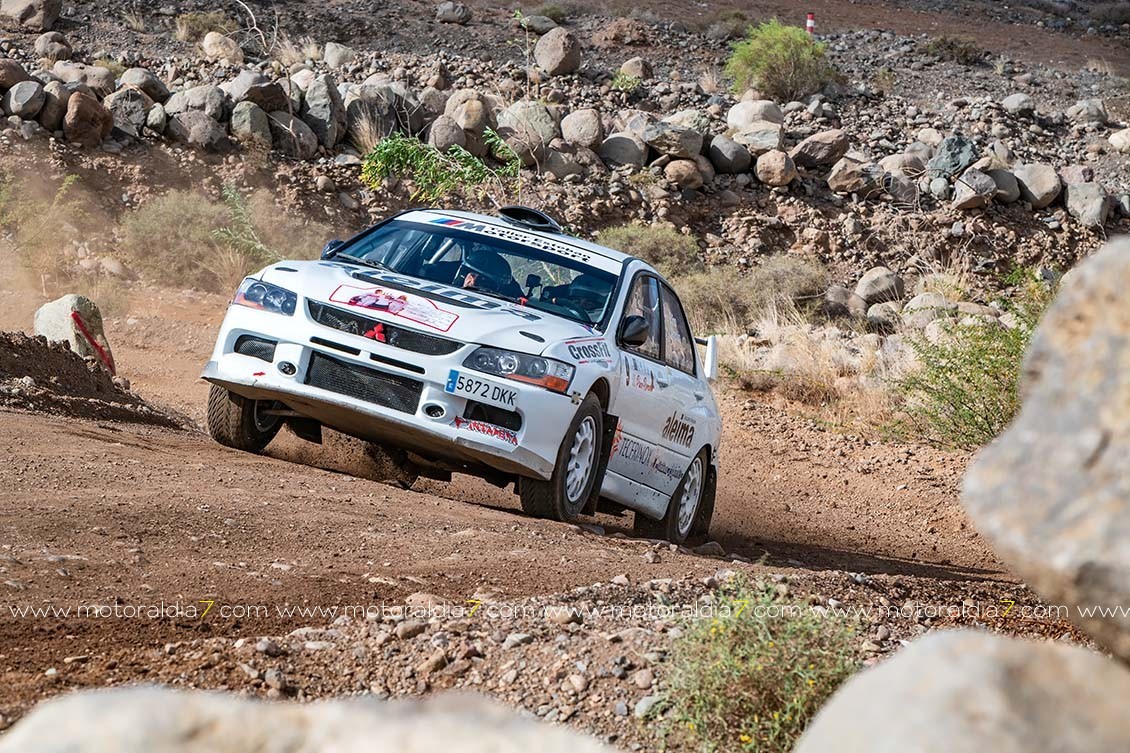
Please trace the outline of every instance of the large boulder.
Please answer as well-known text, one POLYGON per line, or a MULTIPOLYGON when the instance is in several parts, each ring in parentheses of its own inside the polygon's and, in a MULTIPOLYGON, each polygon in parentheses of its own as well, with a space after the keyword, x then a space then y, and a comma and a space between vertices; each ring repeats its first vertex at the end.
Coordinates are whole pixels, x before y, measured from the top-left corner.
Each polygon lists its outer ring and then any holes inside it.
POLYGON ((34 47, 35 54, 50 61, 65 60, 70 58, 73 52, 70 44, 61 32, 53 31, 47 31, 40 35, 36 40, 34 47))
POLYGON ((867 195, 877 192, 881 186, 883 171, 878 165, 859 161, 845 156, 835 163, 829 172, 827 180, 829 187, 833 192, 841 194, 850 194, 855 193, 867 195))
POLYGON ((1102 186, 1097 182, 1070 184, 1065 191, 1065 204, 1069 213, 1085 227, 1100 227, 1104 225, 1109 214, 1111 202, 1102 186))
POLYGON ((202 50, 208 59, 221 62, 233 66, 239 66, 243 64, 244 58, 243 53, 238 43, 232 38, 217 31, 208 31, 201 41, 202 50))
POLYGON ((30 76, 19 62, 8 58, 0 58, 0 90, 5 90, 20 82, 29 80, 30 76))
POLYGON ((993 180, 996 187, 996 191, 994 195, 994 200, 1000 203, 1012 203, 1018 201, 1021 195, 1020 188, 1015 176, 1008 170, 1001 168, 990 169, 987 173, 993 180))
POLYGON ((701 153, 703 142, 702 134, 690 128, 666 122, 660 121, 649 124, 644 130, 642 136, 645 142, 659 153, 679 158, 690 159, 701 153))
POLYGON ((957 305, 946 299, 943 294, 934 292, 923 292, 910 299, 904 306, 901 313, 905 324, 912 329, 923 329, 932 322, 937 319, 955 316, 957 309, 957 305))
POLYGON ((931 176, 950 177, 956 176, 972 165, 978 159, 978 151, 975 143, 966 137, 954 135, 944 139, 938 146, 933 158, 928 162, 927 167, 931 176))
POLYGON ((4 93, 2 101, 3 110, 6 114, 16 116, 25 119, 33 119, 38 115, 45 101, 45 94, 42 85, 37 81, 21 81, 4 93))
POLYGON ((69 100, 73 91, 60 81, 51 81, 43 86, 44 102, 38 114, 37 120, 47 131, 52 133, 62 130, 69 100))
POLYGON ((438 5, 436 9, 436 20, 442 23, 447 23, 463 25, 469 22, 473 16, 471 9, 461 2, 453 0, 446 0, 438 5))
POLYGON ((539 102, 528 100, 520 100, 498 114, 499 134, 516 153, 525 165, 532 165, 543 160, 550 144, 559 134, 557 122, 546 106, 539 102))
POLYGON ((1072 120, 1079 123, 1089 123, 1102 124, 1107 122, 1108 118, 1108 114, 1103 101, 1098 99, 1090 99, 1077 102, 1077 104, 1069 108, 1066 112, 1067 117, 1072 120))
POLYGON ((224 125, 200 110, 187 110, 172 115, 167 122, 165 132, 173 141, 201 148, 210 151, 218 150, 224 145, 227 135, 224 125))
POLYGON ((620 68, 620 73, 626 76, 645 81, 652 78, 653 72, 652 66, 647 60, 640 56, 636 56, 624 62, 620 68))
POLYGON ((141 687, 71 694, 40 705, 0 739, 0 753, 212 753, 306 753, 338 751, 395 751, 399 753, 428 753, 451 749, 451 741, 458 740, 461 753, 528 750, 540 753, 613 753, 595 740, 562 727, 543 723, 471 694, 455 694, 408 701, 352 700, 313 704, 258 702, 230 694, 180 692, 165 688, 141 687))
POLYGON ((1089 753, 1130 749, 1130 729, 1125 718, 1125 699, 1130 693, 1130 670, 1085 648, 1064 643, 1024 641, 972 630, 937 632, 920 639, 890 659, 849 679, 816 715, 792 753, 952 753, 956 751, 992 751, 996 753, 1089 753))
POLYGON ((582 60, 581 53, 581 43, 573 33, 561 27, 557 27, 551 30, 540 38, 535 46, 534 57, 538 66, 542 71, 551 76, 565 75, 575 72, 580 68, 582 60))
POLYGON ((842 286, 836 285, 829 288, 825 294, 823 304, 824 313, 828 316, 834 318, 864 318, 867 314, 867 305, 865 300, 850 290, 842 286))
POLYGON ((830 130, 815 134, 805 139, 792 149, 790 155, 795 163, 799 166, 808 168, 833 165, 845 155, 850 145, 849 137, 843 130, 830 130))
POLYGON ((24 28, 33 31, 46 31, 51 29, 57 21, 62 11, 62 0, 0 0, 0 14, 14 21, 24 28))
POLYGON ((332 149, 345 138, 347 127, 346 109, 333 76, 329 74, 324 74, 314 78, 307 88, 304 99, 302 119, 316 135, 320 144, 328 149, 332 149))
POLYGON ((711 140, 708 152, 709 158, 717 172, 723 174, 734 174, 743 173, 749 170, 752 160, 749 149, 745 146, 724 135, 718 135, 711 140))
POLYGON ((744 146, 754 155, 759 155, 765 152, 782 148, 784 135, 782 126, 770 121, 756 121, 730 136, 734 141, 744 146))
POLYGON ((1002 107, 1011 115, 1029 117, 1035 114, 1036 108, 1035 100, 1029 95, 1025 93, 1014 93, 1004 98, 1001 102, 1002 107))
POLYGON ((648 152, 648 145, 636 135, 628 132, 611 133, 600 145, 599 157, 606 162, 621 165, 629 165, 639 167, 646 163, 648 152))
POLYGON ((666 179, 681 189, 690 190, 701 188, 704 183, 703 176, 695 161, 687 159, 673 159, 664 168, 664 175, 666 179))
POLYGON ((224 121, 227 110, 228 98, 224 91, 215 85, 203 84, 173 94, 164 104, 165 109, 171 116, 191 110, 200 111, 217 121, 224 121))
POLYGON ((104 96, 115 90, 116 86, 115 74, 107 68, 100 66, 94 66, 68 60, 61 60, 54 63, 51 71, 59 80, 69 84, 83 84, 100 96, 104 96))
MULTIPOLYGON (((965 479, 963 502, 978 528, 992 541, 995 552, 1048 603, 1067 605, 1071 619, 1124 661, 1130 661, 1130 566, 1130 494, 1126 493, 1130 458, 1130 372, 1125 361, 1130 349, 1130 299, 1124 294, 1130 284, 1130 238, 1112 241, 1069 273, 1031 342, 1022 373, 1023 409, 1004 434, 977 456, 965 479)), ((1122 695, 1092 679, 1091 686, 1108 698, 1122 695)), ((1129 741, 1115 747, 1130 748, 1129 741)))
POLYGON ((237 104, 233 109, 230 122, 231 134, 238 141, 269 149, 272 145, 272 137, 267 113, 255 103, 250 101, 244 101, 237 104))
POLYGON ((951 205, 953 209, 964 210, 985 207, 996 194, 998 189, 997 184, 993 178, 987 174, 974 168, 968 168, 956 181, 953 200, 951 205))
POLYGON ((113 365, 112 352, 105 334, 101 312, 94 302, 84 296, 69 294, 44 305, 35 312, 33 325, 35 334, 45 337, 49 341, 67 343, 71 350, 83 357, 93 358, 105 365, 113 365))
POLYGON ((63 129, 67 141, 89 147, 98 146, 105 138, 109 136, 113 126, 113 116, 93 95, 79 91, 72 94, 68 99, 66 112, 63 119, 63 129))
POLYGON ((323 53, 323 59, 326 64, 332 68, 341 68, 354 62, 357 58, 357 54, 353 48, 333 41, 326 43, 323 53))
POLYGON ((561 122, 562 137, 568 142, 576 146, 582 146, 593 150, 598 149, 603 139, 603 127, 599 112, 591 108, 585 108, 573 112, 565 116, 561 122))
POLYGON ((292 104, 287 93, 280 84, 271 80, 265 75, 256 70, 244 69, 230 82, 224 85, 232 102, 237 104, 244 101, 249 101, 256 104, 265 111, 289 110, 292 104))
POLYGON ((1112 133, 1108 138, 1109 143, 1116 151, 1130 154, 1130 128, 1126 128, 1112 133))
POLYGON ((287 112, 277 111, 268 114, 270 128, 275 149, 284 154, 300 160, 312 159, 317 153, 319 143, 317 135, 307 124, 297 117, 287 112))
POLYGON ((431 124, 428 130, 428 144, 441 152, 445 152, 454 146, 466 147, 467 137, 465 132, 451 116, 441 115, 431 124))
POLYGON ((760 155, 757 160, 755 170, 756 175, 759 181, 770 186, 786 186, 799 176, 794 162, 786 152, 779 150, 771 150, 760 155))
POLYGON ((113 117, 115 128, 130 137, 137 138, 145 127, 148 119, 148 113, 155 103, 144 92, 139 89, 131 87, 124 87, 105 98, 102 104, 110 110, 113 117))
POLYGON ((163 103, 169 98, 170 92, 162 80, 145 68, 136 67, 125 70, 120 78, 120 85, 125 86, 132 86, 139 89, 156 102, 163 103))
POLYGON ((901 300, 905 293, 905 286, 902 277, 885 266, 878 266, 870 269, 861 277, 856 286, 855 293, 865 301, 869 307, 875 304, 901 300))
POLYGON ((780 108, 773 102, 769 100, 748 100, 739 102, 728 110, 726 121, 729 127, 739 131, 744 130, 752 124, 761 121, 767 121, 780 125, 784 123, 784 115, 780 108))
POLYGON ((1042 163, 1014 165, 1013 174, 1017 180, 1022 198, 1030 203, 1034 209, 1042 209, 1054 202, 1061 192, 1061 179, 1053 166, 1042 163))

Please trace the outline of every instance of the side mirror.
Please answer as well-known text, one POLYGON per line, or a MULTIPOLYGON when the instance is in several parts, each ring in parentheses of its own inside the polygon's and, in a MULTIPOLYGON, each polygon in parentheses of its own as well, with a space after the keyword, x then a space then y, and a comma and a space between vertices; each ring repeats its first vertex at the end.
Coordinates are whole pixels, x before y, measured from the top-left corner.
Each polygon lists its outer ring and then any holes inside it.
POLYGON ((323 248, 320 258, 323 260, 328 260, 333 258, 336 254, 339 248, 345 245, 343 240, 333 239, 327 242, 323 248))
POLYGON ((639 347, 647 342, 651 327, 645 318, 637 315, 627 316, 623 322, 620 329, 620 339, 623 344, 634 347, 639 347))

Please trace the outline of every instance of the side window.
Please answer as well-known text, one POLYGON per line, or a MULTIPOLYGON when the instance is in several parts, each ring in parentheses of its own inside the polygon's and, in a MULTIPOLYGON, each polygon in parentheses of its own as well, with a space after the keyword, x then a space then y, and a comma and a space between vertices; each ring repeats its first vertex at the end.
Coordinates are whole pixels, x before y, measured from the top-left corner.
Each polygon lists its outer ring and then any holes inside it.
POLYGON ((672 290, 664 286, 662 294, 664 349, 666 363, 676 369, 692 375, 695 373, 695 360, 694 345, 687 322, 677 298, 672 290))
POLYGON ((631 316, 641 316, 648 322, 650 330, 647 341, 641 347, 628 349, 643 355, 658 360, 660 356, 660 346, 661 318, 658 283, 655 278, 648 276, 638 276, 634 283, 625 305, 624 318, 631 316))

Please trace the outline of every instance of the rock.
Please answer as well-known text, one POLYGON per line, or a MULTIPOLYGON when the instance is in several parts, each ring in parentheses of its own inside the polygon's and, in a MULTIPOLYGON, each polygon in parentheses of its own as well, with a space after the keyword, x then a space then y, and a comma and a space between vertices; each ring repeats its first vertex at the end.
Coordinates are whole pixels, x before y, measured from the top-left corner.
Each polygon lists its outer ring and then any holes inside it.
POLYGON ((63 121, 63 128, 67 141, 87 147, 97 147, 111 132, 113 125, 113 118, 109 111, 92 95, 84 92, 75 92, 68 98, 66 111, 63 121))
POLYGON ((1068 212, 1086 227, 1102 227, 1106 222, 1110 209, 1110 202, 1105 191, 1102 186, 1096 183, 1080 183, 1067 186, 1065 193, 1065 204, 1068 212))
POLYGON ((750 167, 752 160, 750 152, 745 146, 724 135, 718 135, 711 140, 708 152, 709 158, 718 173, 727 174, 745 173, 750 167))
POLYGON ((826 291, 824 299, 824 311, 829 317, 838 318, 864 318, 867 313, 867 304, 862 298, 846 288, 841 286, 832 286, 826 291))
POLYGON ((105 98, 103 104, 112 114, 115 127, 130 137, 137 138, 146 126, 149 110, 153 107, 154 103, 146 94, 139 89, 131 87, 124 87, 105 98))
POLYGON ((4 93, 2 101, 3 110, 6 114, 16 116, 26 120, 34 119, 40 111, 45 101, 45 95, 43 87, 38 81, 21 81, 4 93))
POLYGON ((1088 123, 1103 124, 1107 122, 1108 116, 1105 106, 1102 100, 1096 99, 1081 100, 1075 105, 1069 108, 1066 112, 1067 117, 1071 120, 1078 123, 1088 123))
POLYGON ((314 78, 307 88, 303 105, 302 120, 316 135, 319 143, 328 149, 332 149, 345 138, 347 127, 346 109, 338 91, 337 84, 331 74, 324 74, 314 78))
POLYGON ((938 318, 952 316, 957 309, 956 305, 949 301, 941 293, 925 292, 915 296, 905 304, 901 312, 904 324, 911 329, 923 329, 931 322, 938 318))
POLYGON ((798 174, 794 162, 788 154, 779 150, 771 150, 759 156, 756 163, 756 175, 759 181, 770 186, 783 186, 787 185, 797 178, 798 174))
POLYGON ((239 141, 246 143, 254 143, 269 149, 273 142, 267 113, 254 102, 244 101, 237 104, 233 109, 230 124, 232 136, 239 141))
POLYGON ((1061 183, 1057 172, 1051 165, 1040 163, 1014 165, 1013 173, 1017 181, 1022 198, 1031 204, 1034 209, 1042 209, 1050 205, 1059 195, 1061 188, 1061 183))
POLYGON ((637 136, 629 132, 612 133, 600 145, 599 156, 606 162, 623 165, 629 165, 640 167, 645 164, 648 152, 648 146, 637 136))
POLYGON ((34 46, 34 51, 39 57, 54 61, 71 59, 72 51, 70 44, 62 34, 56 31, 48 31, 38 37, 34 46))
POLYGON ((1036 108, 1036 104, 1034 100, 1030 95, 1023 93, 1015 93, 1004 98, 1001 103, 1002 107, 1010 114, 1018 116, 1029 117, 1035 114, 1036 108))
POLYGON ((167 114, 163 106, 159 104, 156 104, 148 110, 145 127, 150 130, 158 134, 164 134, 167 128, 168 118, 167 114))
POLYGON ((265 75, 257 71, 249 69, 244 69, 230 82, 226 85, 227 93, 232 102, 237 104, 246 101, 253 102, 266 112, 281 110, 288 110, 291 106, 291 101, 287 93, 279 83, 272 81, 265 75))
POLYGON ((327 42, 323 51, 323 61, 332 68, 341 68, 355 61, 357 57, 355 50, 348 46, 334 42, 327 42))
POLYGON ((632 77, 644 81, 649 80, 653 74, 651 64, 641 57, 637 56, 624 62, 620 68, 620 73, 626 76, 632 77))
POLYGON ((727 114, 726 121, 728 126, 739 131, 745 130, 755 122, 766 121, 780 125, 784 123, 784 114, 776 104, 768 100, 754 100, 752 101, 741 101, 731 107, 727 114))
POLYGON ((456 2, 452 0, 447 0, 438 5, 436 9, 436 20, 442 23, 446 23, 463 25, 469 22, 473 16, 471 9, 461 2, 456 2))
POLYGON ((820 710, 794 748, 794 753, 906 753, 950 753, 954 751, 993 751, 997 753, 1085 753, 1126 749, 1130 742, 1122 699, 1130 690, 1130 671, 1083 647, 1048 641, 1038 643, 969 630, 934 632, 918 640, 892 658, 849 679, 820 710))
POLYGON ((506 750, 528 750, 543 753, 613 753, 592 738, 534 720, 473 694, 437 695, 422 701, 380 701, 365 699, 319 703, 263 703, 221 693, 185 693, 157 686, 70 694, 40 705, 0 739, 0 752, 79 753, 193 753, 197 751, 279 753, 305 751, 331 751, 394 750, 398 753, 424 753, 449 749, 455 739, 462 753, 483 753, 506 750), (89 734, 95 728, 101 730, 101 735, 89 734))
POLYGON ((877 165, 861 162, 845 156, 835 164, 830 171, 827 180, 828 184, 832 191, 843 194, 857 193, 866 195, 877 191, 880 185, 880 180, 883 174, 877 165))
POLYGON ((169 98, 170 94, 168 88, 159 78, 149 71, 143 68, 135 67, 126 70, 119 79, 122 86, 135 86, 156 102, 163 103, 169 98))
POLYGON ((952 177, 961 173, 977 160, 977 149, 975 143, 963 136, 951 136, 941 141, 933 158, 927 163, 927 168, 932 176, 952 177))
POLYGON ((534 57, 539 68, 549 76, 565 75, 577 71, 581 65, 581 44, 574 34, 564 28, 558 27, 551 30, 540 38, 535 46, 534 57))
POLYGON ((807 168, 833 165, 845 155, 850 145, 849 137, 843 130, 831 130, 812 135, 801 142, 789 153, 793 160, 798 166, 807 168))
POLYGON ((70 294, 45 304, 36 311, 33 324, 34 334, 45 337, 50 342, 65 342, 73 352, 85 358, 93 358, 104 364, 106 359, 113 363, 112 351, 105 335, 101 312, 94 302, 83 296, 70 294), (76 314, 94 342, 87 338, 75 319, 76 314))
POLYGON ((227 94, 217 86, 209 84, 204 84, 174 93, 163 105, 170 116, 192 110, 200 111, 217 121, 224 120, 227 108, 227 94))
POLYGON ((109 69, 99 66, 91 66, 68 60, 59 60, 52 66, 52 73, 65 83, 72 84, 76 83, 85 85, 98 95, 105 96, 115 90, 116 86, 115 76, 109 69))
POLYGON ((1079 164, 1072 164, 1060 168, 1057 172, 1060 177, 1061 183, 1064 187, 1069 187, 1073 185, 1092 182, 1095 176, 1094 170, 1091 166, 1079 164))
POLYGON ((276 111, 268 114, 268 119, 273 142, 274 148, 286 155, 301 160, 311 159, 316 155, 318 148, 318 137, 310 127, 300 119, 286 112, 276 111))
POLYGON ((502 648, 507 650, 515 648, 523 645, 527 645, 533 642, 533 638, 531 635, 524 633, 510 633, 505 639, 503 643, 502 648))
POLYGON ((499 133, 519 156, 524 165, 531 165, 544 160, 549 145, 559 134, 556 121, 545 105, 539 102, 527 100, 520 100, 498 114, 499 133))
POLYGON ((992 177, 974 168, 968 168, 955 183, 955 190, 951 208, 959 210, 964 210, 978 208, 986 206, 996 194, 998 189, 996 183, 992 177))
POLYGON ((603 140, 603 128, 599 112, 591 108, 585 108, 573 112, 564 117, 561 122, 562 137, 571 144, 595 150, 599 148, 603 140))
POLYGON ((877 266, 870 269, 862 276, 855 288, 855 294, 862 298, 869 307, 879 303, 898 301, 905 295, 905 287, 901 276, 884 266, 877 266))
POLYGON ((885 157, 879 161, 879 166, 886 172, 896 172, 905 176, 917 178, 925 174, 926 167, 920 155, 913 153, 898 153, 885 157))
POLYGON ((866 315, 869 327, 873 330, 884 333, 892 333, 898 331, 901 325, 901 304, 894 302, 885 302, 871 305, 868 309, 866 315))
POLYGON ((38 114, 38 121, 43 128, 52 133, 62 130, 69 100, 73 92, 60 81, 52 81, 43 86, 44 102, 38 114))
POLYGON ((431 125, 428 132, 428 144, 440 151, 445 152, 453 146, 466 147, 466 137, 464 131, 452 117, 445 115, 441 115, 431 125))
MULTIPOLYGON (((571 175, 581 175, 586 171, 575 155, 566 151, 549 150, 541 166, 543 173, 551 174, 558 178, 563 179, 571 175)), ((583 150, 584 146, 578 148, 583 150)))
POLYGON ((232 66, 239 66, 243 64, 244 58, 243 53, 238 44, 235 40, 217 31, 208 31, 201 42, 201 46, 208 59, 225 63, 232 66))
POLYGON ((57 21, 62 11, 62 0, 0 0, 0 14, 13 20, 26 29, 34 31, 46 31, 51 29, 57 21))
POLYGON ((1013 174, 1009 171, 1004 169, 999 168, 989 170, 988 174, 992 179, 996 186, 996 191, 993 199, 999 203, 1012 203, 1019 200, 1021 194, 1018 182, 1013 174))
POLYGON ((768 151, 779 149, 783 146, 783 129, 780 125, 767 121, 757 121, 748 125, 744 129, 734 133, 731 137, 735 142, 744 146, 754 155, 759 155, 768 151))
POLYGON ((566 606, 549 606, 544 611, 545 617, 551 623, 559 625, 582 624, 583 620, 582 614, 577 609, 566 606))
POLYGON ((667 179, 682 189, 697 189, 703 186, 703 177, 694 160, 676 159, 668 163, 664 169, 664 174, 667 179))
POLYGON ((17 61, 6 58, 0 58, 0 88, 5 90, 15 85, 20 82, 30 80, 30 77, 22 66, 17 61))
POLYGON ((227 134, 223 124, 208 116, 205 112, 198 110, 188 110, 174 115, 168 120, 166 128, 166 135, 176 142, 198 147, 210 151, 218 150, 226 139, 227 134))
POLYGON ((654 685, 655 681, 654 672, 649 668, 643 668, 634 673, 631 678, 631 682, 639 688, 643 690, 649 690, 654 685))
POLYGON ((650 695, 642 698, 636 702, 633 710, 633 714, 636 718, 641 719, 647 718, 658 702, 662 700, 661 696, 655 695, 650 695))
POLYGON ((419 675, 427 675, 438 671, 447 666, 448 660, 445 651, 441 648, 436 648, 427 658, 415 666, 414 671, 419 675))
POLYGON ((557 22, 547 16, 539 15, 524 15, 521 20, 522 27, 539 36, 547 33, 558 26, 557 22))
POLYGON ((703 141, 702 134, 692 129, 670 123, 660 121, 647 125, 642 134, 642 139, 658 153, 686 159, 691 159, 701 153, 703 141))
POLYGON ((1112 147, 1118 152, 1130 154, 1130 128, 1126 128, 1115 132, 1109 136, 1108 140, 1112 147))

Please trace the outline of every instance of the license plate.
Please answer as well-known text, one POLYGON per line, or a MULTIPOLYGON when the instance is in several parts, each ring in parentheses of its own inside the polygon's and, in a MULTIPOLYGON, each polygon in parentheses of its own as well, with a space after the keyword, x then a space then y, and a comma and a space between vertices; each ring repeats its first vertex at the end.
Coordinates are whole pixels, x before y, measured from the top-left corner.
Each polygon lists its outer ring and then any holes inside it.
POLYGON ((515 410, 518 395, 516 390, 499 384, 462 373, 456 370, 451 370, 445 388, 447 393, 510 410, 515 410))

